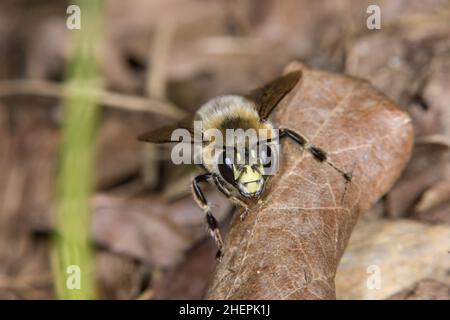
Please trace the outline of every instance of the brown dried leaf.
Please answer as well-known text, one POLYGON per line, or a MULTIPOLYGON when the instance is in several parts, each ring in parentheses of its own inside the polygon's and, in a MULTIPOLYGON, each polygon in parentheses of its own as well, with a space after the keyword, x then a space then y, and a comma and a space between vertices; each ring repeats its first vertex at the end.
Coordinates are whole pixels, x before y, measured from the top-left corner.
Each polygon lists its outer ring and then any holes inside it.
MULTIPOLYGON (((447 9, 426 12, 426 10, 417 15, 406 16, 377 32, 368 32, 352 39, 347 51, 346 71, 350 74, 368 79, 376 87, 407 110, 411 116, 417 142, 422 142, 415 148, 412 158, 403 176, 387 195, 387 215, 393 217, 403 217, 411 213, 413 207, 424 191, 450 171, 449 151, 445 143, 436 143, 425 137, 440 137, 439 141, 446 142, 450 137, 450 116, 448 107, 450 78, 449 50, 450 46, 450 28, 447 9)), ((448 8, 448 4, 442 4, 448 8)))
POLYGON ((144 261, 150 265, 155 264, 165 266, 169 265, 180 259, 180 254, 187 249, 191 241, 188 235, 183 230, 166 219, 147 214, 145 210, 140 209, 128 201, 104 196, 94 198, 93 233, 95 241, 113 252, 123 254, 144 261))
MULTIPOLYGON (((172 202, 167 202, 156 196, 139 199, 131 199, 118 196, 98 195, 93 200, 93 212, 92 231, 94 240, 98 243, 115 253, 123 254, 153 266, 168 267, 179 262, 185 251, 206 234, 204 228, 204 217, 191 196, 172 202)), ((219 221, 223 219, 229 209, 225 198, 216 192, 208 192, 207 195, 215 205, 221 205, 216 211, 219 221)))
POLYGON ((96 185, 98 189, 108 189, 116 186, 131 176, 136 175, 139 171, 144 159, 143 145, 136 142, 136 136, 150 126, 165 124, 167 120, 162 117, 153 115, 134 114, 121 111, 110 111, 105 113, 103 120, 99 129, 96 144, 96 156, 95 171, 96 185))
POLYGON ((448 22, 448 7, 446 11, 413 16, 393 22, 391 26, 384 28, 378 32, 367 32, 353 39, 349 45, 346 54, 346 64, 345 69, 347 73, 370 80, 375 86, 403 107, 408 106, 414 96, 420 96, 420 91, 427 77, 431 70, 430 65, 434 58, 446 52, 450 46, 450 26, 448 22))
POLYGON ((103 121, 98 132, 96 149, 97 154, 95 166, 96 180, 97 189, 102 189, 109 188, 116 185, 126 178, 139 171, 140 161, 142 150, 140 146, 134 142, 133 130, 135 126, 131 126, 118 118, 110 117, 106 117, 103 121))
POLYGON ((432 208, 442 204, 450 200, 450 180, 444 180, 440 181, 434 185, 428 190, 424 194, 422 198, 416 207, 416 212, 422 213, 432 208))
POLYGON ((408 116, 396 108, 394 104, 364 81, 345 76, 311 69, 299 64, 304 73, 302 80, 282 102, 274 114, 274 123, 302 132, 311 139, 314 144, 328 151, 333 162, 344 170, 353 172, 354 180, 346 186, 342 176, 325 164, 318 163, 292 143, 287 141, 283 143, 284 150, 280 172, 269 184, 265 199, 252 208, 246 219, 241 223, 235 214, 225 246, 225 254, 215 273, 207 297, 213 299, 330 299, 335 297, 334 278, 338 263, 359 215, 366 210, 389 189, 398 177, 409 158, 412 144, 412 127, 408 116))
POLYGON ((407 288, 415 282, 425 278, 433 278, 450 284, 450 257, 448 253, 448 240, 450 236, 450 226, 433 226, 404 219, 393 221, 384 219, 365 223, 360 220, 352 234, 347 248, 341 260, 336 276, 336 290, 338 299, 385 299, 398 292, 407 288), (380 288, 367 286, 368 281, 376 272, 380 277, 380 288))
POLYGON ((215 257, 217 250, 215 243, 212 241, 204 241, 189 252, 183 262, 178 265, 167 272, 161 280, 155 285, 155 299, 201 299, 205 293, 209 278, 214 269, 215 263, 215 257))
POLYGON ((446 180, 441 180, 434 184, 422 194, 420 201, 416 205, 413 212, 412 217, 420 220, 432 223, 445 223, 450 224, 450 180, 448 179, 446 180))
POLYGON ((52 175, 55 169, 57 136, 49 118, 48 113, 44 108, 29 109, 18 101, 12 109, 0 104, 0 134, 2 138, 0 144, 0 161, 2 168, 0 175, 0 261, 0 296, 9 299, 47 299, 52 297, 51 275, 49 271, 48 246, 30 235, 28 222, 38 219, 46 210, 49 202, 52 197, 53 185, 52 175))
POLYGON ((116 300, 131 299, 135 298, 141 289, 144 276, 142 274, 141 268, 139 265, 134 259, 102 250, 97 250, 95 256, 95 261, 96 275, 101 299, 116 300))
POLYGON ((434 144, 425 144, 421 145, 416 145, 413 150, 411 160, 401 178, 397 181, 395 185, 389 192, 386 198, 386 207, 387 215, 391 217, 403 217, 409 215, 414 205, 424 191, 442 178, 445 169, 447 164, 448 152, 447 148, 434 144))
POLYGON ((388 299, 392 300, 450 300, 450 285, 431 279, 423 279, 410 288, 396 294, 395 294, 388 299))

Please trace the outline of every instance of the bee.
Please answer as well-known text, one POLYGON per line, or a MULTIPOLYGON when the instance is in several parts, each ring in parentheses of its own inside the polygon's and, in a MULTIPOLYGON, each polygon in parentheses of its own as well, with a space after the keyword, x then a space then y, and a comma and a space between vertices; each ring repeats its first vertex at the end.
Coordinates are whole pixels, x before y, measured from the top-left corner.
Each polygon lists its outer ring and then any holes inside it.
POLYGON ((302 71, 295 71, 278 78, 260 88, 253 90, 249 94, 242 96, 231 95, 214 98, 199 108, 195 114, 187 117, 175 124, 150 131, 139 136, 137 140, 153 143, 167 143, 172 142, 172 132, 176 129, 181 128, 187 130, 192 137, 194 142, 200 140, 199 149, 194 154, 201 166, 206 172, 195 177, 192 181, 192 194, 198 205, 204 212, 209 230, 217 245, 218 249, 217 256, 219 260, 223 253, 223 243, 217 220, 212 213, 210 205, 200 187, 201 183, 208 182, 216 186, 218 190, 234 203, 244 208, 240 219, 244 219, 249 209, 248 200, 259 199, 263 193, 267 181, 270 175, 266 169, 273 165, 278 144, 280 139, 288 138, 312 155, 314 159, 322 163, 326 163, 339 172, 346 182, 350 182, 352 178, 351 174, 343 171, 333 164, 324 150, 311 144, 304 134, 285 128, 276 128, 268 119, 271 113, 285 96, 292 90, 302 77, 302 71), (237 135, 232 139, 223 140, 212 137, 205 137, 205 133, 212 129, 226 136, 226 130, 245 130, 252 129, 263 134, 244 139, 237 135), (200 136, 193 126, 196 121, 201 124, 200 136))

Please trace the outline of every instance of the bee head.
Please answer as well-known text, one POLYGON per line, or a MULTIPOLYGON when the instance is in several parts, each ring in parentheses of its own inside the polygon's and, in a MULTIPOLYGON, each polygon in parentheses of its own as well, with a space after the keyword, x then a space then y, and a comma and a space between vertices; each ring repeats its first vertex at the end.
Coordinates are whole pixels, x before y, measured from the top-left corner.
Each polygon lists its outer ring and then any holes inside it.
POLYGON ((271 157, 271 150, 269 146, 264 146, 264 148, 253 147, 253 148, 246 147, 240 151, 236 150, 236 148, 227 148, 222 152, 218 167, 221 176, 226 181, 236 188, 242 196, 250 198, 258 197, 263 191, 267 176, 265 173, 267 167, 270 167, 271 157))

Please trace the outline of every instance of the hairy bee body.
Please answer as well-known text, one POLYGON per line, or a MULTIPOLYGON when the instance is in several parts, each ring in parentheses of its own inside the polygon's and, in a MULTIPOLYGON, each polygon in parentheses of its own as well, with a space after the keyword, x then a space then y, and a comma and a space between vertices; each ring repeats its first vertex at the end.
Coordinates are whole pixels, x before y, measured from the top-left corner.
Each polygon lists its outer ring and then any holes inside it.
MULTIPOLYGON (((232 96, 224 96, 212 99, 201 107, 197 112, 197 116, 201 119, 204 129, 216 128, 224 132, 225 129, 238 129, 240 128, 245 130, 250 128, 257 129, 268 129, 267 122, 262 122, 255 105, 253 102, 241 96, 232 96)), ((272 127, 270 124, 270 130, 272 127)))
MULTIPOLYGON (((230 187, 236 187, 241 195, 248 198, 255 197, 260 195, 264 186, 263 169, 257 158, 257 147, 262 135, 267 140, 272 139, 276 134, 273 126, 269 121, 261 119, 254 103, 244 97, 238 96, 222 96, 211 100, 202 106, 198 111, 196 115, 196 120, 201 121, 202 133, 212 130, 216 130, 224 139, 207 139, 202 147, 200 154, 202 158, 201 161, 209 172, 216 174, 223 178, 223 173, 220 169, 220 165, 223 165, 221 155, 224 148, 234 148, 238 146, 243 146, 247 152, 254 152, 254 164, 250 161, 242 161, 242 166, 237 169, 233 166, 233 180, 225 178, 221 179, 230 187), (250 132, 256 134, 246 134, 250 132), (230 136, 230 132, 235 134, 230 136)), ((233 165, 240 158, 241 154, 236 154, 238 159, 233 159, 233 165)))

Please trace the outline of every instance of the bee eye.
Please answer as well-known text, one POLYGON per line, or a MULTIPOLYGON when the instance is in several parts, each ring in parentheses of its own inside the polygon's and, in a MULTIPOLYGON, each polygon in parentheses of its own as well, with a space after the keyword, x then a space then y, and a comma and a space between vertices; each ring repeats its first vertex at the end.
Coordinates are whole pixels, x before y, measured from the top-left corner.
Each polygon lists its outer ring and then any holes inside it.
POLYGON ((235 182, 234 178, 233 163, 232 159, 226 155, 226 152, 224 151, 221 156, 221 160, 218 165, 219 172, 223 179, 232 184, 236 183, 235 182))
POLYGON ((266 145, 262 145, 260 151, 260 160, 263 167, 270 167, 272 162, 272 151, 270 147, 266 145))

